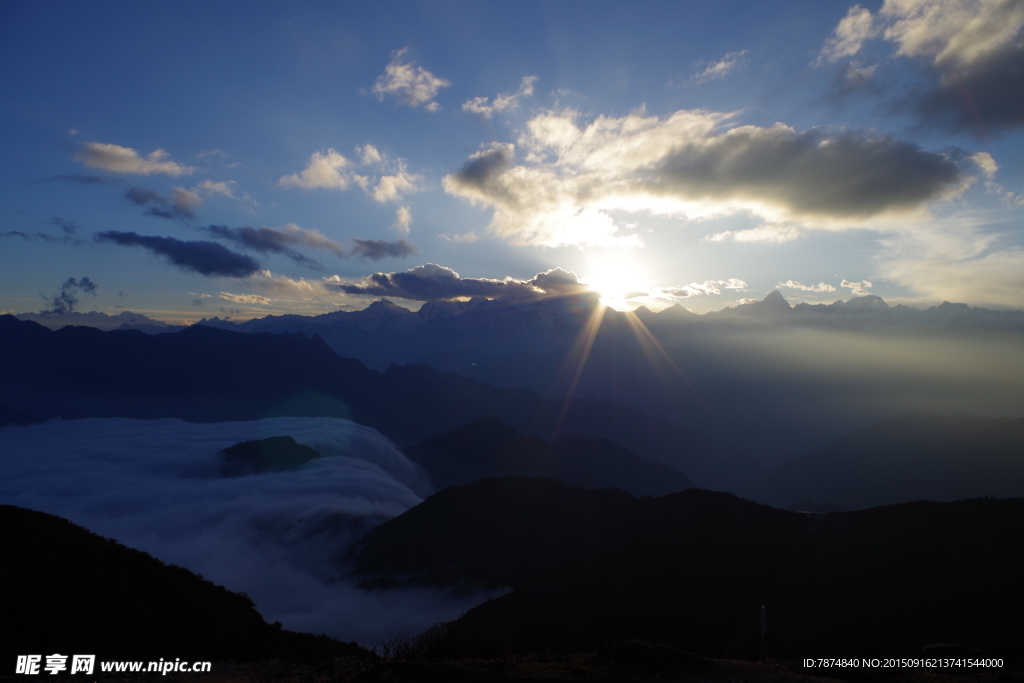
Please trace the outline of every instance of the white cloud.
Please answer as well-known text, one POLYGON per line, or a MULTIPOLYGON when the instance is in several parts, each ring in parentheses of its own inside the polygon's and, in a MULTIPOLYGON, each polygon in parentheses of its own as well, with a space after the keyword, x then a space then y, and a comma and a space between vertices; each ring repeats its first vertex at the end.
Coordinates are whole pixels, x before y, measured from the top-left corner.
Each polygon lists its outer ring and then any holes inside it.
POLYGON ((366 175, 355 172, 356 164, 333 149, 314 153, 309 159, 306 168, 299 173, 281 177, 278 182, 279 186, 287 188, 292 187, 332 189, 344 191, 355 184, 362 188, 370 197, 379 202, 396 201, 404 195, 421 190, 417 183, 422 177, 408 172, 403 158, 389 164, 381 152, 370 143, 355 147, 363 166, 377 166, 376 172, 366 175))
POLYGON ((395 222, 389 227, 396 232, 403 235, 409 235, 411 230, 412 220, 411 212, 408 207, 402 206, 402 207, 397 208, 395 222))
MULTIPOLYGON (((788 280, 785 282, 781 282, 776 285, 776 287, 784 287, 814 292, 832 292, 837 291, 835 286, 822 282, 816 284, 806 285, 794 280, 788 280)), ((869 282, 867 286, 871 286, 869 282)))
POLYGON ((170 196, 171 202, 180 210, 187 213, 191 213, 193 209, 202 204, 202 200, 199 195, 181 187, 173 187, 170 196))
POLYGON ((910 57, 923 56, 932 58, 935 65, 968 68, 1012 44, 1024 24, 1024 4, 1017 0, 887 0, 878 14, 888 22, 884 36, 898 45, 897 54, 910 57))
POLYGON ((818 63, 825 61, 834 62, 844 57, 853 56, 859 52, 864 42, 878 33, 879 28, 875 25, 873 16, 868 9, 855 5, 850 9, 845 17, 839 22, 832 35, 826 42, 818 58, 818 63))
POLYGON ((233 181, 215 181, 207 179, 202 181, 192 188, 209 196, 218 195, 222 195, 233 199, 237 199, 234 194, 233 187, 236 183, 233 181))
POLYGON ((420 189, 415 183, 421 178, 417 175, 408 173, 403 160, 398 159, 396 172, 390 175, 384 175, 380 177, 370 195, 375 200, 379 202, 396 201, 403 195, 413 193, 420 189))
MULTIPOLYGON (((966 131, 985 138, 989 133, 1024 126, 1020 79, 1020 66, 1024 57, 1024 42, 1020 33, 1024 27, 1024 3, 1019 0, 886 0, 873 19, 867 10, 855 5, 841 22, 819 55, 818 64, 857 54, 865 39, 879 34, 895 48, 894 55, 931 63, 934 80, 909 89, 900 100, 901 108, 913 113, 923 124, 947 130, 966 131)), ((846 79, 851 85, 861 84, 872 76, 864 68, 852 63, 844 68, 846 79)))
POLYGON ((143 157, 134 149, 113 144, 90 142, 84 144, 74 158, 89 167, 120 173, 147 175, 159 173, 176 177, 193 173, 197 169, 166 160, 168 153, 164 150, 158 149, 143 157))
POLYGON ((268 270, 259 270, 246 280, 251 287, 280 298, 308 299, 317 294, 324 294, 327 292, 319 286, 319 282, 308 281, 303 278, 293 279, 283 275, 275 274, 268 270))
POLYGON ((360 156, 360 160, 363 165, 368 165, 383 162, 383 156, 376 147, 368 143, 367 144, 356 147, 356 151, 360 156))
POLYGON ((648 295, 652 298, 676 300, 684 299, 696 296, 715 294, 720 294, 722 288, 740 291, 745 291, 748 285, 744 281, 734 278, 726 280, 708 280, 702 283, 692 283, 678 287, 656 288, 648 295))
POLYGON ((437 111, 441 106, 433 100, 442 88, 450 86, 450 82, 431 73, 424 68, 403 60, 409 48, 403 48, 394 52, 391 59, 384 72, 376 81, 372 91, 382 100, 386 94, 411 107, 422 107, 429 111, 437 111))
POLYGON ((705 236, 703 240, 718 242, 730 241, 743 242, 783 243, 802 237, 806 234, 806 230, 798 226, 785 224, 767 224, 748 229, 733 231, 725 231, 705 236))
POLYGON ((446 241, 457 243, 473 243, 479 240, 479 236, 472 232, 467 233, 442 233, 437 236, 446 241))
POLYGON ((999 167, 992 156, 986 152, 980 152, 971 156, 971 160, 980 168, 987 179, 993 179, 999 167))
POLYGON ((256 294, 234 294, 226 292, 220 292, 219 294, 220 298, 236 303, 251 304, 257 304, 266 305, 272 303, 273 300, 256 294))
POLYGON ((311 155, 305 169, 299 173, 281 177, 278 181, 278 185, 282 187, 299 187, 309 189, 319 188, 328 189, 346 190, 350 185, 352 181, 351 173, 347 170, 352 164, 349 160, 333 149, 329 149, 323 152, 317 152, 311 155))
POLYGON ((494 101, 490 102, 488 97, 475 97, 463 103, 462 110, 473 113, 479 114, 489 119, 496 112, 502 111, 518 104, 520 99, 532 95, 534 90, 533 84, 537 81, 537 76, 524 76, 520 88, 516 93, 499 95, 495 97, 494 101))
POLYGON ((469 158, 461 170, 444 178, 445 191, 479 205, 494 208, 489 230, 513 243, 552 246, 573 244, 640 245, 642 241, 614 219, 613 212, 645 212, 693 219, 746 211, 775 223, 859 225, 881 215, 918 213, 931 201, 946 198, 964 189, 964 174, 958 165, 944 154, 927 152, 914 144, 864 133, 830 133, 817 129, 800 132, 779 123, 769 128, 751 126, 725 127, 733 115, 696 110, 680 111, 665 119, 635 113, 619 118, 602 116, 581 127, 577 122, 580 116, 574 111, 549 112, 532 118, 517 143, 494 143, 469 158))
POLYGON ((840 286, 846 288, 850 288, 853 294, 860 296, 865 296, 871 294, 867 289, 873 286, 872 282, 866 280, 857 282, 853 282, 843 279, 840 286))
POLYGON ((702 71, 690 77, 689 82, 698 84, 722 78, 732 71, 739 65, 743 58, 749 51, 745 49, 744 50, 728 53, 720 60, 716 62, 708 64, 702 71))

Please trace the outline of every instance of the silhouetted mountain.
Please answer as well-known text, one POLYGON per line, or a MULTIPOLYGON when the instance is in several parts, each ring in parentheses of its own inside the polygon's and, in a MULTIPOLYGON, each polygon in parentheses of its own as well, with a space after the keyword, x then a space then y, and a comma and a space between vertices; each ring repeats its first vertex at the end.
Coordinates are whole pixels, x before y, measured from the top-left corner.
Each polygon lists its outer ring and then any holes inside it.
POLYGON ((61 313, 27 313, 16 315, 21 320, 31 320, 51 329, 56 330, 68 325, 75 326, 88 326, 107 331, 115 329, 138 329, 150 334, 179 331, 185 328, 180 325, 173 325, 150 318, 146 315, 125 311, 112 315, 94 311, 86 313, 72 311, 61 313))
POLYGON ((827 501, 819 503, 808 499, 805 499, 785 507, 787 511, 810 513, 821 515, 837 512, 844 512, 842 508, 827 501))
POLYGON ((193 660, 209 660, 326 657, 359 653, 362 648, 320 636, 290 632, 265 622, 247 596, 226 590, 181 567, 167 565, 149 555, 101 537, 56 516, 7 505, 0 505, 0 598, 4 603, 5 636, 0 646, 5 661, 13 662, 17 654, 96 654, 98 659, 152 659, 170 656, 193 660))
POLYGON ((760 499, 778 503, 803 497, 817 500, 826 499, 848 510, 914 500, 948 501, 981 496, 1014 497, 1024 493, 1024 419, 979 417, 966 414, 945 416, 928 413, 917 413, 894 419, 886 420, 848 435, 830 446, 777 468, 749 491, 760 499))
POLYGON ((285 471, 294 470, 309 461, 323 456, 313 448, 298 443, 290 436, 275 436, 256 441, 241 442, 222 450, 219 454, 222 464, 222 473, 226 476, 237 476, 268 471, 285 471))
POLYGON ((573 489, 557 481, 505 477, 447 489, 371 531, 358 547, 357 571, 371 578, 364 585, 380 588, 398 583, 417 584, 504 583, 514 589, 473 609, 448 626, 457 637, 480 642, 531 644, 536 647, 583 647, 635 638, 708 654, 740 654, 758 651, 761 605, 767 606, 765 651, 793 657, 812 651, 820 656, 915 653, 926 643, 958 643, 994 656, 1020 655, 1022 648, 1012 624, 1024 606, 1024 589, 1018 579, 1024 569, 1024 499, 898 505, 864 511, 807 516, 745 501, 729 494, 694 489, 658 498, 637 499, 622 492, 573 489))
POLYGON ((361 362, 338 357, 317 335, 310 339, 301 334, 245 334, 196 325, 174 334, 146 335, 136 330, 103 332, 87 327, 66 327, 56 332, 9 316, 0 316, 0 400, 27 413, 70 418, 90 417, 177 418, 198 422, 241 420, 284 415, 344 417, 377 429, 399 444, 417 443, 486 416, 497 418, 522 433, 548 437, 572 434, 611 439, 647 460, 705 465, 709 455, 685 428, 600 399, 578 399, 568 403, 545 399, 525 389, 496 389, 450 373, 438 372, 424 365, 393 366, 383 373, 369 370, 361 362))
POLYGON ((635 495, 661 495, 694 487, 693 483, 684 475, 667 465, 650 462, 633 454, 619 444, 607 439, 594 439, 574 435, 557 439, 550 443, 538 437, 523 437, 494 418, 482 418, 449 433, 404 449, 407 455, 427 471, 436 488, 467 484, 478 479, 506 475, 530 477, 547 477, 585 488, 621 488, 635 495))

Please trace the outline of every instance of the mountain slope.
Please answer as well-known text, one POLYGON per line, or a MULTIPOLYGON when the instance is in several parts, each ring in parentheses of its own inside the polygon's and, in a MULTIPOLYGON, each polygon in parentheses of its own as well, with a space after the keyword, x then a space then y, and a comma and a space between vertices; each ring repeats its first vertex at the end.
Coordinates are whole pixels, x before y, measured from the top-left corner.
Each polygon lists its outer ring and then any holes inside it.
POLYGON ((153 659, 170 656, 196 660, 260 659, 278 657, 333 656, 356 653, 360 648, 319 636, 293 633, 265 623, 247 596, 226 590, 181 567, 167 565, 149 555, 101 537, 56 516, 7 505, 0 505, 0 597, 3 601, 7 634, 0 648, 5 655, 27 654, 72 653, 97 655, 98 659, 153 659))
POLYGON ((619 444, 607 439, 593 439, 574 435, 557 439, 549 443, 538 437, 523 437, 494 418, 482 418, 452 432, 404 449, 407 455, 426 470, 437 488, 466 484, 481 478, 508 475, 531 477, 549 477, 576 486, 588 488, 620 488, 636 495, 661 495, 693 487, 693 483, 686 476, 666 465, 648 461, 633 454, 619 444))

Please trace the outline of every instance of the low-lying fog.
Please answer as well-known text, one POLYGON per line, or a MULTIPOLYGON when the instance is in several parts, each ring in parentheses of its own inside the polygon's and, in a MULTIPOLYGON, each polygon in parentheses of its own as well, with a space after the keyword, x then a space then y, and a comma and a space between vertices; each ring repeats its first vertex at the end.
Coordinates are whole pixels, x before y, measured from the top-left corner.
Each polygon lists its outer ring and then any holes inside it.
POLYGON ((365 593, 355 588, 343 560, 346 550, 372 527, 418 504, 431 490, 423 472, 377 431, 336 418, 277 418, 246 422, 191 424, 174 418, 150 421, 117 418, 62 421, 0 428, 0 502, 56 514, 99 534, 191 570, 227 588, 249 594, 268 622, 280 621, 288 629, 321 633, 370 645, 402 632, 418 632, 441 618, 455 617, 489 596, 459 596, 429 590, 365 593), (294 471, 262 473, 236 477, 222 477, 218 452, 236 443, 285 434, 323 454, 294 471))

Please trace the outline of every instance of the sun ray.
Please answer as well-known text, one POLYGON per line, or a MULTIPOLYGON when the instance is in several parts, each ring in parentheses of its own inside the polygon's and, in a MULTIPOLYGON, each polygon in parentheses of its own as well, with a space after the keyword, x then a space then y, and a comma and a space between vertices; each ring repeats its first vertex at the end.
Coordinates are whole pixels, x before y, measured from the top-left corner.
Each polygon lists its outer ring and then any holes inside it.
POLYGON ((563 375, 574 357, 578 358, 574 372, 564 399, 562 408, 554 426, 549 443, 553 442, 557 438, 569 409, 575 393, 603 320, 607 307, 598 302, 591 311, 585 324, 574 342, 573 346, 562 365, 559 375, 563 375))
MULTIPOLYGON (((703 396, 687 375, 669 355, 660 342, 647 327, 636 313, 632 311, 623 313, 630 329, 636 338, 641 350, 652 368, 659 370, 659 366, 666 368, 667 372, 658 374, 664 388, 669 388, 668 376, 674 375, 681 379, 705 409, 715 410, 703 396)), ((676 404, 678 409, 683 410, 683 406, 676 404)), ((665 394, 671 396, 672 391, 665 394)))

